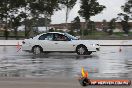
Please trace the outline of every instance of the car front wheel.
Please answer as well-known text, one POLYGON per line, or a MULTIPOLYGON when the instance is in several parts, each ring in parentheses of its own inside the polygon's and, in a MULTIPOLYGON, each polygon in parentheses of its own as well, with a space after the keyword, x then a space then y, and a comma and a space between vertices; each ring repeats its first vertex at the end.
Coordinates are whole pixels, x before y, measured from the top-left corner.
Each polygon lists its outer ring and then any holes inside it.
POLYGON ((89 51, 88 50, 85 46, 81 45, 76 48, 76 53, 79 55, 91 55, 92 53, 93 52, 89 51))
POLYGON ((79 55, 86 55, 86 54, 88 51, 86 47, 81 45, 76 48, 76 53, 79 55))
POLYGON ((41 47, 37 46, 33 47, 33 54, 38 55, 42 53, 42 51, 41 47))

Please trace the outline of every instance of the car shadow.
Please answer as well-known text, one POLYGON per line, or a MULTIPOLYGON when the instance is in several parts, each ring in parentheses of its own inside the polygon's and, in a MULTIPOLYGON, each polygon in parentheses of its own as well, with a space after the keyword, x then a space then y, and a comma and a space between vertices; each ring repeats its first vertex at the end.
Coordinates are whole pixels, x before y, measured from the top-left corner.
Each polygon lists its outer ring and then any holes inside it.
POLYGON ((62 53, 64 54, 60 53, 62 54, 58 53, 51 53, 49 54, 42 54, 36 55, 32 55, 32 59, 43 58, 47 58, 60 59, 89 59, 97 56, 93 55, 82 55, 72 54, 62 53))

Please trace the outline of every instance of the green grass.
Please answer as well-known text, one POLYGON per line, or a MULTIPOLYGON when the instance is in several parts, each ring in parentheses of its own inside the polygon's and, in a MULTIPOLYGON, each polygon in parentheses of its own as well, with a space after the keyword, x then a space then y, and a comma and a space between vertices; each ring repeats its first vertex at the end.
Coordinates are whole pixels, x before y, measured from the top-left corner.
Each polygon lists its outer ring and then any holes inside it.
POLYGON ((99 32, 95 31, 91 33, 88 33, 88 35, 86 35, 81 39, 105 39, 108 40, 106 39, 115 40, 117 39, 118 40, 124 39, 122 40, 131 39, 132 39, 132 32, 129 33, 129 36, 124 36, 124 32, 118 32, 111 34, 113 35, 108 35, 110 34, 103 32, 99 32))
MULTIPOLYGON (((25 36, 25 32, 19 31, 18 34, 18 36, 25 36)), ((14 32, 10 31, 12 32, 9 32, 9 36, 15 36, 14 32)), ((4 32, 2 31, 0 31, 0 36, 4 36, 4 32)))

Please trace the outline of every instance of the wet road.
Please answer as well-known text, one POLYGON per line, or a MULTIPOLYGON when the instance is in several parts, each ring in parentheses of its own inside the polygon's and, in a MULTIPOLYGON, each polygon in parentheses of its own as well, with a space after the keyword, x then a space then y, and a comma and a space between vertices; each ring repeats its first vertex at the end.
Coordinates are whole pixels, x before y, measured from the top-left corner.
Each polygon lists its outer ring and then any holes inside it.
POLYGON ((114 77, 121 78, 132 78, 132 47, 130 46, 121 46, 122 52, 119 52, 119 50, 120 46, 102 46, 100 51, 89 56, 80 56, 75 54, 71 54, 63 53, 64 54, 56 53, 44 54, 40 56, 35 56, 29 53, 28 53, 21 51, 17 52, 17 48, 14 46, 0 46, 0 77, 44 77, 76 77, 80 74, 81 70, 81 67, 84 67, 89 72, 89 76, 95 78, 99 77, 100 78, 110 78, 114 77))

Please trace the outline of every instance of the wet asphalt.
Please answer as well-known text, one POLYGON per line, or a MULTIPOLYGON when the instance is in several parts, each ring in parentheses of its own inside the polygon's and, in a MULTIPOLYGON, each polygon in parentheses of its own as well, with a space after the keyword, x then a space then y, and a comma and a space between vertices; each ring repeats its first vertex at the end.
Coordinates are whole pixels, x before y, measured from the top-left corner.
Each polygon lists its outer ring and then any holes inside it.
POLYGON ((76 54, 77 53, 54 53, 44 54, 37 56, 36 56, 31 53, 24 52, 20 50, 21 51, 17 52, 18 48, 17 50, 16 46, 0 46, 0 77, 14 77, 37 78, 58 77, 67 77, 69 78, 74 77, 78 77, 79 74, 80 76, 81 71, 81 67, 84 67, 89 73, 89 77, 94 78, 132 78, 132 46, 101 46, 101 50, 98 52, 93 53, 93 54, 88 56, 88 55, 81 56, 76 54), (121 47, 121 51, 120 53, 120 49, 121 47))

